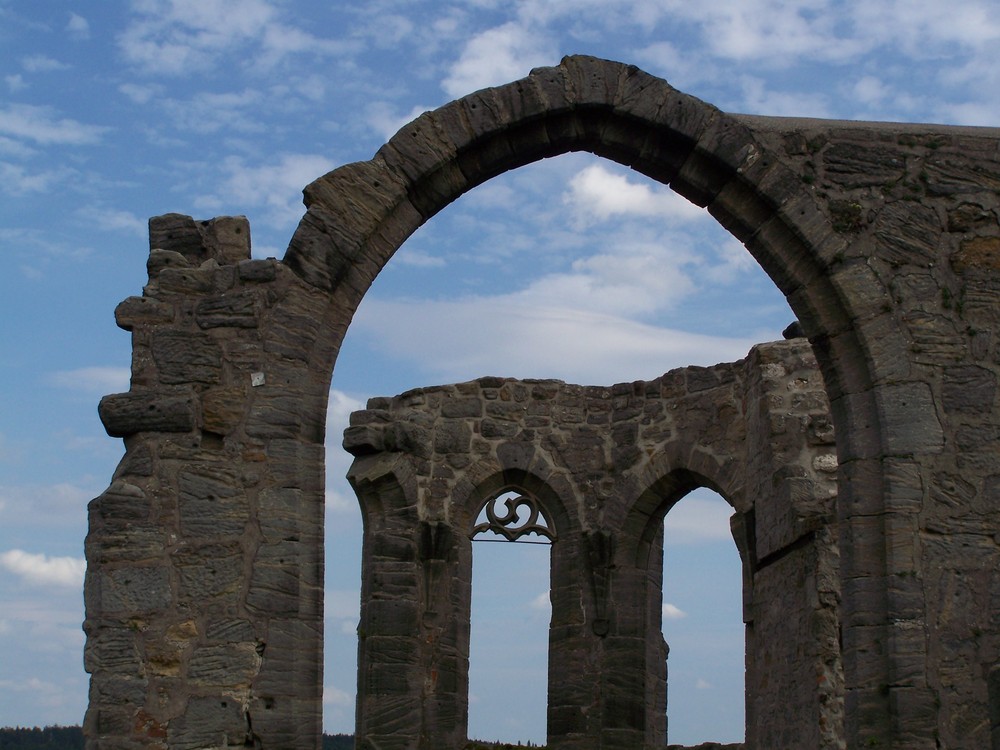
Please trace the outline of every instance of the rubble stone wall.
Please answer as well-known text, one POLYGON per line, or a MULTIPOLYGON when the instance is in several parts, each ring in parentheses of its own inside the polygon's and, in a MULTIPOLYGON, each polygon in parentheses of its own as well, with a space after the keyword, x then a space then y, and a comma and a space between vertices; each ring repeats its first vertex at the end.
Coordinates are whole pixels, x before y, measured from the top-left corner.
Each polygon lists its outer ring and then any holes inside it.
MULTIPOLYGON (((936 125, 840 122, 727 114, 630 65, 572 56, 510 84, 470 94, 408 124, 369 161, 343 166, 305 188, 306 212, 282 260, 248 259, 245 223, 224 218, 205 223, 169 216, 151 221, 150 284, 118 309, 119 323, 133 334, 132 388, 102 401, 101 416, 110 433, 124 438, 126 451, 107 491, 92 503, 87 543, 86 666, 93 678, 85 730, 90 748, 272 746, 318 748, 321 709, 323 422, 331 375, 347 326, 373 280, 408 236, 461 194, 504 171, 568 151, 585 150, 640 170, 706 209, 747 248, 790 302, 821 369, 836 435, 840 616, 845 736, 848 747, 980 750, 998 733, 996 676, 1000 665, 1000 402, 1000 130, 936 125)), ((827 591, 828 562, 817 558, 817 591, 827 591)), ((570 725, 578 696, 566 695, 563 714, 570 725)), ((648 522, 662 510, 651 501, 641 506, 648 522)), ((757 555, 776 571, 783 560, 757 555)), ((400 492, 414 479, 399 474, 400 492)), ((747 487, 765 479, 747 475, 747 487)))
POLYGON ((673 371, 656 380, 597 387, 497 378, 417 390, 396 397, 372 399, 345 433, 344 446, 357 457, 349 473, 365 516, 358 746, 456 747, 466 734, 471 566, 470 541, 483 508, 512 491, 522 497, 525 515, 495 528, 517 530, 533 522, 527 511, 539 511, 553 537, 548 724, 551 748, 639 748, 665 745, 666 665, 661 631, 663 518, 673 504, 695 487, 710 486, 728 499, 740 517, 734 527, 746 574, 747 708, 757 720, 747 723, 750 747, 843 747, 843 683, 840 669, 834 438, 823 383, 807 341, 763 343, 738 363, 673 371))

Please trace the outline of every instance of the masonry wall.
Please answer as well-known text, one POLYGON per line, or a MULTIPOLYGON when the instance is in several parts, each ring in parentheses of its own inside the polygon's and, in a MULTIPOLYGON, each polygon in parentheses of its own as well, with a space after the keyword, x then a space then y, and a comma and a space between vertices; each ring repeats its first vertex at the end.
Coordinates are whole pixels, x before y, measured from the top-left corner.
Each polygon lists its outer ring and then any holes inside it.
POLYGON ((373 399, 345 433, 345 447, 357 457, 350 473, 366 518, 358 747, 451 747, 464 740, 466 725, 471 558, 468 541, 483 504, 508 490, 520 491, 536 503, 554 528, 550 638, 549 745, 560 748, 639 748, 665 745, 665 651, 660 630, 663 516, 689 490, 702 485, 717 489, 738 509, 742 534, 736 534, 747 573, 747 702, 750 715, 767 719, 748 723, 748 747, 842 747, 842 681, 838 638, 837 534, 833 511, 836 466, 831 421, 818 369, 804 340, 760 345, 741 363, 674 371, 654 381, 586 388, 555 381, 521 381, 497 378, 412 391, 391 399, 373 399), (428 714, 427 706, 448 706, 446 713, 428 714))
POLYGON ((250 260, 249 226, 244 218, 223 218, 201 223, 176 214, 150 220, 149 282, 140 297, 129 297, 116 308, 116 321, 133 339, 132 390, 102 399, 99 413, 110 435, 125 438, 126 452, 107 491, 90 503, 87 548, 85 668, 92 674, 91 700, 85 722, 88 747, 135 748, 279 747, 311 747, 321 732, 322 643, 324 410, 319 400, 311 411, 305 375, 308 346, 289 311, 274 308, 297 284, 276 260, 250 260))
MULTIPOLYGON (((573 56, 511 84, 470 94, 408 124, 369 161, 346 165, 306 187, 307 211, 281 261, 251 261, 230 219, 198 224, 183 216, 153 220, 149 286, 119 308, 119 323, 134 333, 131 391, 105 399, 100 413, 110 433, 125 438, 126 454, 108 490, 93 503, 88 543, 86 667, 93 673, 86 732, 91 747, 219 747, 247 741, 313 747, 319 743, 322 558, 316 538, 323 492, 322 417, 339 344, 372 281, 412 231, 461 194, 501 172, 568 151, 585 150, 635 168, 704 207, 746 247, 788 299, 819 363, 837 432, 840 623, 844 673, 844 729, 849 747, 980 750, 996 736, 1000 655, 1000 493, 1000 400, 1000 133, 997 129, 767 118, 725 114, 629 64, 573 56)), ((662 510, 652 500, 626 528, 640 529, 662 510)))

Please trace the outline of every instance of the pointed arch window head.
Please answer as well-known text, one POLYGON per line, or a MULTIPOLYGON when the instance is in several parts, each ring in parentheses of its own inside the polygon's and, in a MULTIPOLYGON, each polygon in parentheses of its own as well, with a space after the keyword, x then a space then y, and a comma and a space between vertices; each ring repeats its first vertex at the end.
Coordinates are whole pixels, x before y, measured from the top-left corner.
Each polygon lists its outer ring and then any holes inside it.
POLYGON ((488 536, 493 535, 501 537, 507 541, 550 544, 556 540, 556 533, 537 498, 533 495, 518 488, 506 488, 486 500, 480 508, 475 525, 469 537, 475 541, 501 541, 488 536), (536 538, 528 539, 528 535, 535 535, 536 538))

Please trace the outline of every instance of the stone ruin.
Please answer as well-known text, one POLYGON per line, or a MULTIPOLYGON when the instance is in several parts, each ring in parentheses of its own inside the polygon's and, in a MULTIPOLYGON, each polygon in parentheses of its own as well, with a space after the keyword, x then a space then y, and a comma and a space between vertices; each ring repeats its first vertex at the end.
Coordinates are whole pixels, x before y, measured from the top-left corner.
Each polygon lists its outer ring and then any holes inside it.
POLYGON ((365 522, 360 633, 357 748, 461 748, 466 738, 473 536, 484 508, 488 520, 482 524, 511 539, 533 531, 551 539, 551 621, 549 635, 548 732, 550 747, 642 748, 666 745, 666 650, 661 632, 663 516, 676 501, 698 486, 712 487, 735 507, 732 526, 744 567, 744 606, 747 629, 747 746, 842 748, 843 685, 840 658, 833 427, 821 378, 807 341, 799 340, 756 346, 746 361, 674 371, 654 381, 595 387, 495 378, 409 392, 393 399, 371 399, 366 410, 354 414, 343 444, 356 457, 348 476, 360 499, 365 522), (794 716, 794 728, 757 717, 794 716))
POLYGON ((408 124, 369 161, 340 167, 305 188, 306 212, 283 259, 251 260, 247 221, 169 215, 150 220, 149 284, 116 308, 116 320, 134 340, 131 388, 101 400, 102 423, 127 449, 108 489, 90 504, 85 595, 90 704, 84 726, 88 749, 318 748, 321 736, 325 407, 337 353, 355 309, 377 274, 412 231, 464 192, 509 168, 580 149, 631 166, 706 209, 750 251, 786 297, 806 337, 759 345, 740 363, 674 371, 656 380, 601 388, 489 378, 371 401, 344 436, 365 518, 357 737, 361 748, 458 748, 465 740, 470 536, 482 509, 499 500, 489 523, 516 536, 503 517, 506 502, 534 509, 553 542, 551 651, 561 668, 549 678, 549 746, 577 750, 664 746, 665 647, 658 627, 663 515, 683 494, 702 484, 720 492, 735 508, 733 531, 744 564, 747 748, 1000 749, 1000 407, 1000 129, 763 118, 724 113, 629 65, 574 56, 516 82, 471 94, 408 124))

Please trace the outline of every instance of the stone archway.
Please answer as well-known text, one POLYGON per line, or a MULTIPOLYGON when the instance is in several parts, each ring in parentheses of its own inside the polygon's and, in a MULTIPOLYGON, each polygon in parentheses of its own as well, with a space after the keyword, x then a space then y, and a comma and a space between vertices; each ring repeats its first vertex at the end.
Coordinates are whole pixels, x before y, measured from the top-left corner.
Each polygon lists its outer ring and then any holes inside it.
POLYGON ((511 84, 471 94, 405 126, 371 161, 341 167, 306 188, 307 211, 282 261, 249 260, 246 222, 226 218, 200 223, 172 215, 151 221, 150 279, 142 297, 129 298, 115 311, 119 325, 133 332, 132 390, 102 400, 101 417, 110 434, 125 438, 127 452, 108 490, 91 504, 88 547, 86 668, 92 673, 92 697, 85 727, 93 747, 212 747, 258 740, 267 746, 315 747, 320 728, 322 589, 323 413, 336 355, 354 311, 377 273, 414 229, 468 189, 505 170, 566 151, 587 150, 640 170, 708 209, 757 259, 796 311, 823 372, 838 437, 843 644, 848 745, 983 747, 990 729, 987 675, 1000 659, 999 611, 991 602, 985 617, 979 591, 997 589, 996 451, 998 293, 1000 133, 981 129, 791 120, 726 114, 629 65, 575 56, 511 84))
POLYGON ((549 664, 548 745, 553 748, 634 748, 666 745, 666 664, 661 632, 663 517, 669 507, 695 486, 719 489, 736 510, 734 533, 745 570, 747 747, 805 747, 834 750, 843 746, 843 685, 840 659, 833 434, 822 382, 807 343, 800 340, 758 345, 743 362, 669 372, 657 380, 602 387, 494 378, 412 391, 392 399, 374 399, 367 410, 353 414, 344 445, 356 458, 349 473, 366 518, 364 555, 357 735, 358 747, 461 747, 466 740, 471 566, 470 538, 478 509, 501 490, 516 486, 545 514, 555 532, 551 567, 552 611, 549 664), (400 431, 421 432, 401 442, 400 431))

